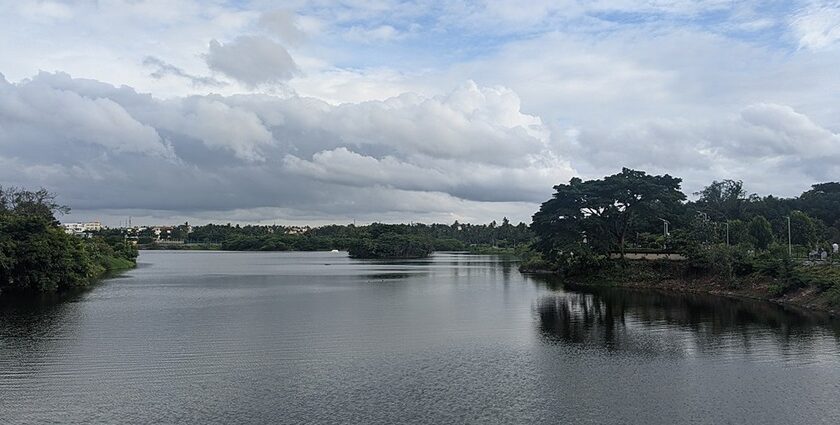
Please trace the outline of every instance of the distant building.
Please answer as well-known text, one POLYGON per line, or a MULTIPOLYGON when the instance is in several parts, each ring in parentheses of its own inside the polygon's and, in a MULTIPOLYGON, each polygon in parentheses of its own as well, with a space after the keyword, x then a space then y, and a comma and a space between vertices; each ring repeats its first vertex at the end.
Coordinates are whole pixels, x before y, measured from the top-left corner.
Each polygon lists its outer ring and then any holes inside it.
POLYGON ((62 225, 67 233, 70 234, 80 234, 84 232, 84 223, 63 223, 62 225))
POLYGON ((157 241, 166 240, 171 239, 174 228, 173 226, 153 226, 151 229, 157 241))
POLYGON ((304 234, 311 230, 312 229, 308 226, 289 226, 284 229, 284 234, 297 235, 304 234))
POLYGON ((84 231, 98 231, 102 230, 102 226, 100 222, 96 221, 92 222, 90 222, 84 223, 84 231))
POLYGON ((102 227, 101 223, 97 221, 91 222, 83 222, 63 223, 62 226, 66 233, 76 235, 82 235, 88 232, 93 232, 100 231, 102 227))

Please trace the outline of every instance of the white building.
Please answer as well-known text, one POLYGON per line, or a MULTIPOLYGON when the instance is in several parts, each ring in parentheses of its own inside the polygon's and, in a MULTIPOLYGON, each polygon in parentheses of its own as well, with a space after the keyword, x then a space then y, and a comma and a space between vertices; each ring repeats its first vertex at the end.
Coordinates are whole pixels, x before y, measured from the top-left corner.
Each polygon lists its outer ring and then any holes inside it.
POLYGON ((95 221, 94 222, 90 222, 84 223, 84 230, 87 231, 100 231, 102 228, 101 222, 95 221))
POLYGON ((70 234, 79 234, 84 232, 84 223, 63 223, 62 225, 67 233, 70 234))
POLYGON ((79 222, 67 223, 63 223, 62 225, 65 230, 68 234, 80 235, 89 232, 100 231, 102 228, 101 222, 95 221, 93 222, 87 222, 83 223, 79 222))

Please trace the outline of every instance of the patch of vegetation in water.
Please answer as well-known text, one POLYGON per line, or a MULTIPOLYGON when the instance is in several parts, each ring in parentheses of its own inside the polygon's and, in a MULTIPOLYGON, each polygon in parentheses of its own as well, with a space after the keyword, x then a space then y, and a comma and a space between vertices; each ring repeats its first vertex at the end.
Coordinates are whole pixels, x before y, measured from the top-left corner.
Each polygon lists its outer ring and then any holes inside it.
POLYGON ((348 251, 350 257, 355 258, 378 259, 386 259, 390 258, 397 259, 424 258, 432 254, 434 250, 434 246, 431 240, 420 236, 386 233, 374 239, 363 239, 355 241, 350 247, 348 251))

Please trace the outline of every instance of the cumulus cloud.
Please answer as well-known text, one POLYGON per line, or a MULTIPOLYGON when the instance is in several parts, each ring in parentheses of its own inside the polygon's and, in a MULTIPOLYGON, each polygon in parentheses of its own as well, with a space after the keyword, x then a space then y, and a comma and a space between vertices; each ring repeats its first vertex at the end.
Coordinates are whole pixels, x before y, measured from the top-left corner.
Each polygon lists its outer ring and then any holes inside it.
POLYGON ((573 175, 570 165, 550 151, 550 133, 538 117, 522 113, 517 95, 504 87, 485 88, 470 81, 447 94, 431 98, 409 93, 382 101, 332 105, 316 99, 296 96, 240 95, 227 97, 215 95, 162 99, 92 80, 73 79, 65 74, 43 73, 15 85, 4 81, 0 91, 0 160, 6 169, 0 176, 17 185, 38 173, 40 183, 64 195, 67 202, 79 209, 141 209, 151 211, 171 211, 173 215, 229 210, 282 211, 293 215, 304 211, 319 216, 387 217, 405 213, 413 217, 472 217, 467 209, 489 210, 487 201, 510 213, 521 214, 527 206, 547 196, 552 185, 573 175), (73 113, 59 113, 47 107, 72 109, 73 113))
MULTIPOLYGON (((10 150, 29 148, 46 144, 56 140, 63 140, 70 144, 67 148, 95 145, 105 150, 114 152, 144 154, 169 159, 173 154, 171 148, 159 135, 155 128, 137 121, 119 103, 107 98, 86 96, 52 87, 37 77, 31 81, 15 86, 0 77, 0 135, 5 149, 10 150)), ((54 146, 44 146, 47 156, 54 146)))
POLYGON ((261 36, 241 36, 228 43, 223 44, 216 40, 211 40, 208 51, 205 58, 207 65, 210 69, 221 73, 248 85, 254 86, 262 84, 285 82, 298 73, 297 65, 286 49, 280 44, 267 37, 261 36))
POLYGON ((430 158, 413 158, 409 162, 390 156, 379 158, 359 154, 342 147, 316 153, 309 162, 291 155, 286 156, 285 163, 290 172, 325 182, 358 187, 380 186, 408 190, 441 192, 468 199, 495 202, 499 201, 538 202, 543 200, 547 188, 568 179, 572 173, 568 165, 560 161, 551 162, 532 158, 520 167, 503 167, 457 160, 437 160, 430 158))
MULTIPOLYGON (((588 158, 589 166, 606 173, 610 169, 603 164, 621 164, 663 172, 672 172, 676 169, 693 180, 688 183, 694 189, 714 178, 741 178, 758 190, 775 193, 794 194, 803 189, 801 182, 835 180, 840 173, 840 134, 818 124, 809 117, 786 105, 759 103, 744 107, 738 112, 717 120, 701 119, 668 119, 646 120, 624 125, 608 130, 587 129, 571 134, 568 154, 580 158, 588 158)), ((582 161, 576 161, 575 166, 583 166, 582 161)))
POLYGON ((536 204, 549 196, 552 186, 579 173, 594 177, 628 166, 685 176, 689 192, 717 177, 744 178, 753 190, 792 193, 802 189, 801 182, 821 181, 840 174, 840 134, 786 104, 751 103, 730 114, 707 118, 667 117, 575 127, 544 123, 540 117, 523 112, 518 94, 505 87, 483 87, 470 81, 447 93, 430 97, 409 93, 383 100, 333 105, 317 99, 293 95, 208 95, 160 99, 131 89, 59 74, 42 73, 16 84, 1 80, 0 94, 0 176, 6 184, 42 185, 65 195, 64 201, 81 210, 144 211, 148 214, 198 217, 226 211, 258 221, 274 219, 268 213, 301 220, 308 215, 315 221, 397 217, 449 219, 475 218, 492 210, 525 221, 536 204))
POLYGON ((238 158, 249 160, 264 160, 261 151, 262 146, 270 145, 273 141, 271 133, 266 129, 258 116, 252 112, 227 105, 221 99, 191 98, 180 105, 181 119, 173 123, 172 130, 180 130, 184 135, 201 140, 208 147, 215 149, 227 149, 233 151, 238 158))
POLYGON ((484 217, 511 214, 525 221, 551 188, 574 173, 592 179, 628 166, 683 176, 688 192, 716 178, 743 178, 751 190, 794 196, 816 180, 837 179, 839 121, 838 106, 837 2, 817 0, 765 3, 749 0, 537 1, 524 8, 515 1, 452 3, 431 8, 425 2, 352 2, 339 5, 305 2, 293 11, 277 11, 268 3, 206 5, 194 0, 179 2, 0 3, 0 67, 17 83, 0 82, 0 178, 5 184, 44 185, 63 194, 77 210, 146 211, 149 217, 184 216, 256 220, 279 215, 296 219, 342 217, 406 220, 423 217, 484 217), (26 79, 41 69, 61 69, 87 80, 49 72, 26 79))

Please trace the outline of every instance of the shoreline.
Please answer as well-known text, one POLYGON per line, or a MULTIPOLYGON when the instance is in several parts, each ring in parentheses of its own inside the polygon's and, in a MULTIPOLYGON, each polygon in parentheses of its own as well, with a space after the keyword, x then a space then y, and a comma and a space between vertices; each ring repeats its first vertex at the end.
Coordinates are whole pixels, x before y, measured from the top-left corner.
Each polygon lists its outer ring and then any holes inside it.
POLYGON ((589 277, 583 276, 564 277, 556 271, 550 270, 520 270, 520 273, 541 276, 553 276, 563 279, 565 283, 582 287, 608 287, 632 289, 655 290, 677 293, 688 293, 705 294, 729 298, 757 300, 774 304, 781 306, 826 314, 833 318, 840 317, 840 310, 825 305, 825 300, 819 296, 825 292, 813 286, 802 287, 781 296, 773 296, 769 294, 768 287, 773 283, 772 279, 764 278, 750 278, 744 279, 738 283, 739 288, 723 284, 710 277, 675 278, 663 276, 662 280, 654 281, 649 281, 634 279, 623 280, 617 279, 609 279, 602 276, 594 275, 589 277))
POLYGON ((59 300, 77 295, 83 293, 100 284, 106 280, 118 277, 124 273, 137 268, 136 260, 133 261, 117 257, 108 257, 106 260, 107 267, 103 266, 103 269, 87 279, 84 284, 62 289, 50 290, 22 289, 18 288, 0 288, 0 299, 44 299, 59 300))

